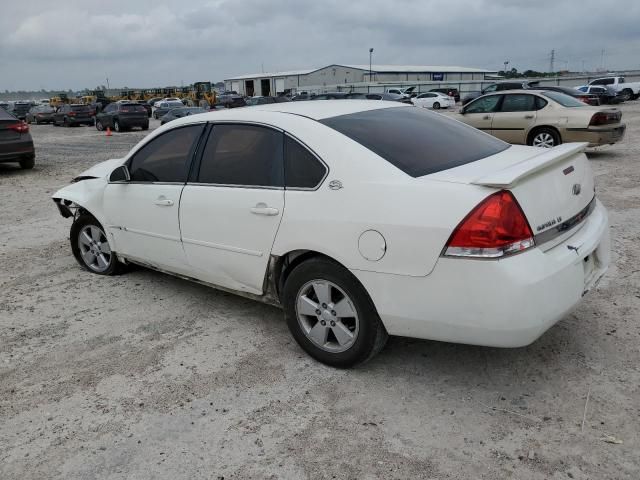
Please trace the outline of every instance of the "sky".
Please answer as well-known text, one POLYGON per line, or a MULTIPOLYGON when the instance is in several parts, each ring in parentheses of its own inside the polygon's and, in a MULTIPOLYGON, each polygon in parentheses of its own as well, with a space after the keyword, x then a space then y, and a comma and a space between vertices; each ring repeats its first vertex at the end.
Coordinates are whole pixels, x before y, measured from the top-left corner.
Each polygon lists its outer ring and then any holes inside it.
POLYGON ((187 85, 196 81, 218 81, 236 75, 320 67, 331 64, 369 64, 369 48, 374 48, 373 64, 450 65, 500 70, 507 59, 510 67, 548 71, 551 49, 555 49, 556 69, 589 70, 604 67, 610 70, 640 69, 640 3, 636 0, 616 0, 614 9, 601 0, 279 0, 21 0, 0 0, 0 90, 79 89, 109 84, 111 88, 144 88, 187 85))

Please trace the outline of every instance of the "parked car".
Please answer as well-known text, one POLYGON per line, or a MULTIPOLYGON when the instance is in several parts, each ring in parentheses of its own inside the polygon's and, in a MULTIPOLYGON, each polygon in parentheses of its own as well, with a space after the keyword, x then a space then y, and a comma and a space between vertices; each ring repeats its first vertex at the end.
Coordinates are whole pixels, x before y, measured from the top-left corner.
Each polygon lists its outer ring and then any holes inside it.
POLYGON ((35 150, 32 138, 29 131, 29 127, 27 123, 17 118, 2 108, 0 108, 0 163, 17 162, 22 169, 32 169, 35 163, 35 150))
POLYGON ((217 99, 217 104, 223 105, 227 108, 232 108, 243 107, 247 105, 246 101, 243 96, 237 94, 231 93, 226 93, 220 95, 217 99))
POLYGON ((32 106, 32 102, 25 102, 19 101, 11 104, 8 110, 12 115, 21 120, 25 120, 28 112, 32 106))
POLYGON ((182 118, 183 117, 206 112, 209 110, 199 107, 184 107, 180 108, 175 108, 171 110, 161 117, 161 125, 162 125, 178 118, 182 118))
POLYGON ((94 118, 92 110, 90 106, 82 104, 62 104, 53 115, 53 125, 57 127, 61 125, 67 127, 81 125, 94 125, 94 118))
POLYGON ((153 116, 155 119, 159 119, 171 110, 175 108, 183 108, 184 106, 181 101, 177 101, 157 102, 153 112, 153 116))
POLYGON ((319 94, 311 97, 308 99, 313 100, 326 100, 343 99, 347 99, 349 94, 348 92, 329 92, 327 93, 319 94))
POLYGON ((408 98, 417 96, 418 95, 414 92, 416 88, 415 86, 414 86, 403 89, 399 88, 387 88, 386 93, 398 95, 400 95, 408 98))
POLYGON ((431 89, 430 92, 435 92, 442 93, 455 99, 455 103, 460 101, 460 94, 457 88, 448 87, 446 88, 439 88, 431 89))
POLYGON ((386 92, 382 93, 369 93, 365 94, 365 98, 369 100, 395 101, 408 104, 412 104, 410 96, 398 94, 386 92))
POLYGON ((587 85, 583 86, 579 86, 574 88, 581 92, 589 94, 596 95, 599 99, 601 104, 617 104, 623 101, 621 97, 612 89, 606 86, 592 86, 587 85))
MULTIPOLYGON (((148 102, 144 101, 131 101, 127 103, 136 103, 143 106, 143 107, 147 113, 147 117, 150 118, 152 115, 153 108, 152 107, 148 102)), ((123 101, 126 102, 128 101, 123 101)))
POLYGON ((139 127, 143 130, 148 130, 149 126, 149 119, 145 108, 141 104, 130 102, 116 102, 108 105, 103 111, 96 115, 95 124, 97 130, 102 131, 107 128, 111 128, 117 132, 128 130, 135 127, 139 127))
POLYGON ((636 100, 640 95, 640 82, 626 82, 625 77, 617 76, 612 76, 608 77, 604 77, 592 80, 588 85, 593 86, 607 86, 615 91, 618 96, 620 96, 623 101, 636 100))
POLYGON ((592 107, 572 97, 559 92, 542 90, 519 90, 486 95, 475 100, 461 109, 458 119, 470 125, 493 135, 509 143, 516 144, 530 145, 550 148, 566 142, 586 142, 591 146, 595 146, 616 143, 623 138, 626 126, 621 121, 622 114, 619 110, 605 107, 592 107))
POLYGON ((543 90, 560 92, 573 97, 581 101, 586 104, 594 106, 598 106, 601 104, 600 99, 598 95, 587 93, 582 92, 574 88, 559 86, 539 86, 535 88, 538 90, 543 90))
POLYGON ((501 91, 534 88, 540 83, 536 81, 504 81, 506 82, 493 83, 484 88, 479 92, 473 92, 465 96, 462 101, 463 106, 476 98, 486 94, 501 91))
POLYGON ((158 100, 152 105, 156 108, 158 108, 159 107, 161 103, 172 102, 178 102, 182 104, 182 100, 176 97, 165 97, 165 98, 158 100))
POLYGON ((262 105, 267 104, 271 104, 276 103, 276 101, 275 97, 269 96, 253 96, 255 97, 250 97, 246 99, 246 105, 249 106, 262 105))
MULTIPOLYGON (((116 274, 131 262, 281 306, 294 339, 313 357, 332 366, 349 367, 370 358, 383 348, 388 334, 498 347, 520 347, 531 343, 574 308, 604 274, 610 262, 607 211, 594 195, 594 180, 583 145, 564 145, 548 151, 508 144, 447 117, 397 102, 343 101, 324 108, 313 101, 235 109, 182 118, 153 131, 124 157, 97 164, 52 196, 62 216, 73 219, 70 232, 71 251, 82 268, 99 275, 116 274)), ((107 296, 109 286, 106 282, 100 293, 107 296)))
POLYGON ((423 93, 412 99, 411 100, 414 105, 420 107, 437 109, 444 108, 455 107, 455 99, 445 94, 437 92, 426 92, 428 93, 423 93))
POLYGON ((9 106, 10 106, 8 102, 6 102, 0 101, 0 108, 1 108, 7 111, 9 110, 9 106))
POLYGON ((46 123, 53 123, 54 117, 55 109, 47 104, 41 104, 33 107, 27 113, 25 121, 29 124, 33 123, 37 124, 46 123))

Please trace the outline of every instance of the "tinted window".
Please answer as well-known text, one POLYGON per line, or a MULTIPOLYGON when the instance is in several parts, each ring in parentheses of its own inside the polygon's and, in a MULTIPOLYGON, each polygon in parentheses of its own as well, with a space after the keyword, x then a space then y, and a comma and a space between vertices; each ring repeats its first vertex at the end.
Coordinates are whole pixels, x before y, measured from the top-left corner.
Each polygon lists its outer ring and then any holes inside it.
POLYGON ((484 113, 493 112, 500 100, 501 95, 492 95, 486 97, 480 98, 471 103, 464 109, 465 113, 484 113))
POLYGON ((204 151, 198 178, 198 182, 225 185, 258 186, 283 186, 283 133, 267 128, 249 125, 215 125, 212 131, 204 151))
POLYGON ((126 113, 129 112, 146 112, 146 110, 142 105, 138 104, 120 104, 119 107, 119 111, 126 113))
POLYGON ((522 94, 514 94, 512 95, 505 95, 501 107, 501 112, 512 112, 531 111, 535 110, 535 103, 534 96, 530 95, 522 94))
POLYGON ((472 162, 497 153, 509 148, 508 144, 453 119, 418 108, 410 107, 399 107, 373 110, 324 119, 321 122, 366 147, 409 175, 414 177, 418 177, 472 162))
POLYGON ((190 161, 196 146, 197 141, 204 128, 204 125, 192 125, 171 130, 152 140, 138 151, 130 162, 129 167, 132 181, 153 182, 186 182, 190 161))
POLYGON ((546 91, 543 95, 555 101, 563 106, 568 107, 586 107, 586 104, 568 95, 558 92, 550 91, 546 91))
POLYGON ((584 86, 577 89, 582 92, 587 92, 588 87, 587 87, 584 86))
POLYGON ((285 163, 284 167, 285 171, 285 185, 289 188, 315 188, 325 176, 326 168, 313 154, 298 142, 285 135, 285 163))
POLYGON ((536 110, 539 110, 545 107, 548 103, 547 101, 540 97, 535 96, 535 104, 536 110))
POLYGON ((71 106, 71 110, 75 112, 87 112, 91 109, 87 106, 71 106))

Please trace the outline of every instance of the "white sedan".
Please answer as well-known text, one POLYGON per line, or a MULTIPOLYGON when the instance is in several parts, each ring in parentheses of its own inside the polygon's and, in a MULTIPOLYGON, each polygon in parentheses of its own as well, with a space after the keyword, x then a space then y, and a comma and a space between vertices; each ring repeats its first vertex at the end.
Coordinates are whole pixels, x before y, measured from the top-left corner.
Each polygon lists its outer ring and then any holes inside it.
POLYGON ((92 273, 111 276, 133 263, 281 306, 293 337, 311 356, 332 366, 347 367, 368 359, 384 347, 387 334, 498 347, 517 347, 529 344, 566 315, 601 278, 610 262, 607 212, 594 195, 594 179, 582 144, 565 144, 550 150, 511 145, 452 119, 396 102, 332 100, 258 106, 183 117, 153 131, 124 157, 97 164, 52 196, 63 216, 73 218, 70 237, 72 251, 79 264, 92 273))
POLYGON ((444 108, 455 107, 455 100, 454 98, 439 92, 427 92, 419 95, 411 100, 414 105, 420 107, 437 109, 444 108))

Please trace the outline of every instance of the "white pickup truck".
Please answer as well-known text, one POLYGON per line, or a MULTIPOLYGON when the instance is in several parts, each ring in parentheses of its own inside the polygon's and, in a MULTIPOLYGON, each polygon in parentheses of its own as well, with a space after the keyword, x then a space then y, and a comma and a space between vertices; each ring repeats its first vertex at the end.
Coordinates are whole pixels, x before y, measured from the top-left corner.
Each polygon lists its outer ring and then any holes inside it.
POLYGON ((622 101, 634 100, 640 96, 640 82, 625 82, 625 77, 613 76, 611 77, 603 77, 592 80, 588 85, 602 85, 607 86, 615 91, 622 101))

